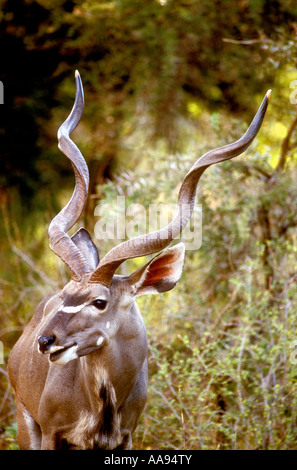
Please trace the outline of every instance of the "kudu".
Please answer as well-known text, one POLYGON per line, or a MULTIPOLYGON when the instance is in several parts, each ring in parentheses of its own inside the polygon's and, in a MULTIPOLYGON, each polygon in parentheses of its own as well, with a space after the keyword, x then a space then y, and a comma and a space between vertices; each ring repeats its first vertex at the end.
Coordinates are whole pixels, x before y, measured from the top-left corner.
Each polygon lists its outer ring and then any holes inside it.
POLYGON ((137 297, 144 294, 161 293, 172 289, 180 279, 184 258, 184 244, 180 243, 163 251, 181 233, 191 216, 198 182, 203 172, 211 165, 233 158, 245 151, 259 131, 268 105, 270 90, 266 95, 246 133, 236 142, 208 152, 197 161, 186 175, 180 188, 176 215, 168 225, 158 231, 136 237, 123 242, 109 251, 100 262, 97 250, 86 230, 82 227, 71 237, 66 234, 79 219, 87 198, 89 178, 87 165, 81 153, 69 136, 81 120, 84 104, 82 82, 76 71, 76 97, 72 111, 58 131, 59 148, 71 161, 75 175, 75 189, 69 202, 51 222, 49 228, 50 247, 70 269, 72 279, 62 290, 47 296, 38 306, 35 314, 11 352, 8 365, 10 380, 16 395, 19 445, 24 449, 132 449, 132 437, 147 399, 147 362, 148 342, 145 326, 136 302, 137 297), (146 264, 128 276, 114 274, 124 260, 159 253, 146 264))

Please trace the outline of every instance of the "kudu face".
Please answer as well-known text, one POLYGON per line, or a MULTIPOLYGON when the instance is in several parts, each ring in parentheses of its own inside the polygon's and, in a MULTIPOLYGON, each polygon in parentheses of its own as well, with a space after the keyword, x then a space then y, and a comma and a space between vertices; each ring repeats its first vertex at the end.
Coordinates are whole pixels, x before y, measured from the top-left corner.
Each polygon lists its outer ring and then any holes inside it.
POLYGON ((46 306, 44 310, 44 318, 38 339, 39 347, 39 351, 44 354, 49 354, 49 360, 58 365, 65 365, 68 361, 90 353, 99 349, 110 342, 117 333, 121 324, 121 320, 122 306, 118 299, 111 295, 110 289, 101 284, 85 285, 77 285, 78 283, 74 281, 70 281, 64 288, 58 298, 54 297, 46 306))
MULTIPOLYGON (((114 275, 109 287, 99 283, 94 283, 70 281, 58 295, 50 299, 44 309, 44 315, 39 332, 38 345, 40 353, 49 355, 49 360, 57 365, 63 365, 72 360, 88 354, 112 344, 120 345, 136 337, 144 326, 135 300, 140 295, 163 292, 173 288, 181 276, 184 258, 184 245, 180 243, 157 256, 146 265, 129 276, 114 275)), ((139 349, 143 348, 143 338, 140 337, 139 349)))

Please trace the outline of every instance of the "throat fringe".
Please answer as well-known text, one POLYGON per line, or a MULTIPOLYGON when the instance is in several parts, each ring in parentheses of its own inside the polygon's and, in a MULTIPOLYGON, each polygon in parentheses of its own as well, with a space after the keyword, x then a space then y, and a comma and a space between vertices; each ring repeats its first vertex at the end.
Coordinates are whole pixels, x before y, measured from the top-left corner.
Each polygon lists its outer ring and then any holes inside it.
POLYGON ((88 384, 92 386, 94 394, 92 392, 93 398, 93 406, 96 411, 86 410, 82 410, 79 418, 72 429, 67 433, 67 441, 83 450, 97 449, 112 450, 121 444, 122 440, 120 427, 121 423, 121 418, 116 407, 116 394, 113 386, 109 379, 105 370, 100 368, 97 375, 97 380, 93 378, 88 384))

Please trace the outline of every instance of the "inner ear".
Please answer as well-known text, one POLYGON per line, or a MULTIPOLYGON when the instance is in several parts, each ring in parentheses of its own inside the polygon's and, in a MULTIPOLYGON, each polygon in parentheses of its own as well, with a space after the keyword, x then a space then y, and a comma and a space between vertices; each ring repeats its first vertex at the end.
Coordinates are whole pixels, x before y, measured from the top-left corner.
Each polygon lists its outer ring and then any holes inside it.
POLYGON ((133 273, 129 278, 129 282, 133 285, 136 296, 146 294, 167 292, 172 289, 180 279, 183 267, 185 248, 183 242, 168 249, 157 256, 144 266, 133 273))
POLYGON ((79 249, 84 256, 91 269, 95 270, 99 263, 99 256, 97 248, 93 242, 87 230, 81 227, 71 238, 72 240, 79 249))

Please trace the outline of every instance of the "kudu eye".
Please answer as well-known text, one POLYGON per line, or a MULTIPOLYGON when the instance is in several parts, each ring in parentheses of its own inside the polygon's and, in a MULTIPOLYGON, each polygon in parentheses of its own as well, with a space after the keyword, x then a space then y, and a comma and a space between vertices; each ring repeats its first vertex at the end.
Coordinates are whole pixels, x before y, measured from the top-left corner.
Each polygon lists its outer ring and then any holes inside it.
POLYGON ((91 304, 92 305, 98 309, 99 310, 103 310, 105 309, 107 305, 107 301, 102 299, 98 299, 94 300, 91 304))

